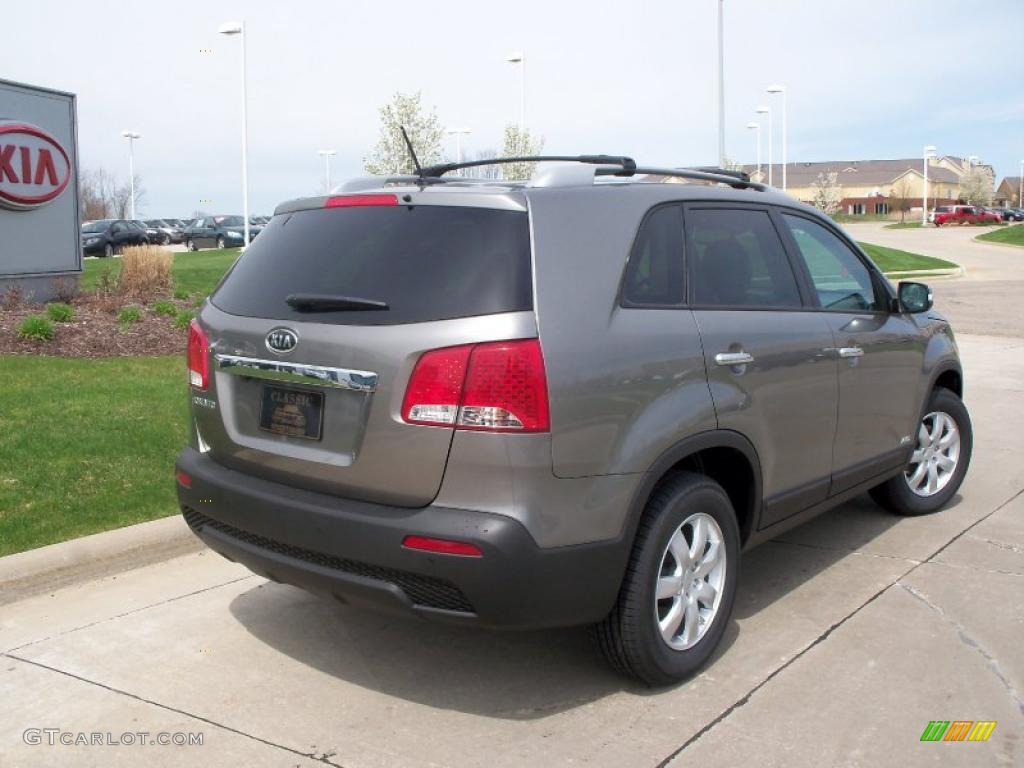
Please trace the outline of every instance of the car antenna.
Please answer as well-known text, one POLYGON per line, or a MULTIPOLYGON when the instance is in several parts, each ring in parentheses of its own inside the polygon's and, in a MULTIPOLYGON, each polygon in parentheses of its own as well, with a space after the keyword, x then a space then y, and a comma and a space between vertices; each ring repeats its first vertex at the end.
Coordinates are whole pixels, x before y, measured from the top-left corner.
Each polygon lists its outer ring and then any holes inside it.
POLYGON ((404 126, 400 126, 401 133, 410 155, 413 161, 417 175, 422 182, 424 179, 424 174, 412 144, 404 126))

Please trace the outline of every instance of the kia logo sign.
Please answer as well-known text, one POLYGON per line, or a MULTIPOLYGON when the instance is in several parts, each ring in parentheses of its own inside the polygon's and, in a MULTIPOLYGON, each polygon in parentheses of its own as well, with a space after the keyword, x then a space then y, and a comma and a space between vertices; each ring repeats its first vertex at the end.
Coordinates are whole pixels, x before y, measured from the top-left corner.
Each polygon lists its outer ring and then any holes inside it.
POLYGON ((266 346, 272 351, 278 353, 286 353, 290 352, 296 347, 298 340, 296 333, 290 329, 286 328, 275 328, 268 333, 266 337, 266 346))
POLYGON ((0 206, 16 210, 28 210, 40 207, 57 198, 69 185, 72 169, 68 154, 58 141, 39 127, 27 123, 11 122, 0 122, 0 206))

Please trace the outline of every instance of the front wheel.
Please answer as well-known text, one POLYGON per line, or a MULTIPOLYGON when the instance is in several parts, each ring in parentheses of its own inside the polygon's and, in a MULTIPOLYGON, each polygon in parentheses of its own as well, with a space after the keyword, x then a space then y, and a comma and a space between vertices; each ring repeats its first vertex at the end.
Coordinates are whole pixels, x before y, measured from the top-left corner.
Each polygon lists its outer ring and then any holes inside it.
POLYGON ((186 243, 186 247, 188 251, 193 252, 198 251, 198 248, 193 240, 189 238, 186 243))
POLYGON ((738 576, 740 537, 736 517, 728 496, 718 483, 702 475, 678 471, 661 483, 649 502, 639 526, 617 603, 607 618, 594 628, 598 644, 608 661, 619 670, 652 685, 671 685, 693 675, 708 659, 722 638, 733 608, 738 576))
POLYGON ((223 236, 218 236, 216 243, 218 249, 224 249, 225 247, 225 240, 223 236))
POLYGON ((111 243, 107 243, 104 247, 104 257, 109 258, 113 257, 115 251, 111 243))
POLYGON ((956 494, 966 474, 972 454, 973 434, 969 414, 961 399, 953 392, 944 388, 937 388, 932 393, 918 428, 915 447, 909 463, 903 472, 870 491, 872 498, 883 507, 897 514, 908 516, 922 515, 938 511, 956 494))

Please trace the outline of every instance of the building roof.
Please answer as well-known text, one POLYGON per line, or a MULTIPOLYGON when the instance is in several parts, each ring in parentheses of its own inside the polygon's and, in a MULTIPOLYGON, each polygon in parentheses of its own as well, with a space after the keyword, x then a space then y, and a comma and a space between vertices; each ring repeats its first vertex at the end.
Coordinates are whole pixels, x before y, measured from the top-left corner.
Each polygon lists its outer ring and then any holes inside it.
POLYGON ((1001 190, 1006 186, 1006 191, 1011 192, 1016 195, 1020 189, 1021 181, 1021 177, 1017 176, 1009 176, 1004 177, 996 189, 1001 190))
MULTIPOLYGON (((810 187, 816 180, 819 174, 835 172, 839 175, 839 185, 876 185, 889 184, 909 170, 922 174, 922 158, 909 158, 911 159, 832 161, 787 163, 787 185, 791 187, 810 187)), ((929 180, 945 183, 958 183, 960 178, 956 173, 945 168, 929 166, 929 180)), ((782 164, 773 164, 772 170, 774 183, 780 186, 782 177, 782 164)), ((756 165, 744 165, 743 170, 752 174, 756 171, 756 165)), ((763 177, 767 177, 768 169, 766 163, 763 167, 763 177)))

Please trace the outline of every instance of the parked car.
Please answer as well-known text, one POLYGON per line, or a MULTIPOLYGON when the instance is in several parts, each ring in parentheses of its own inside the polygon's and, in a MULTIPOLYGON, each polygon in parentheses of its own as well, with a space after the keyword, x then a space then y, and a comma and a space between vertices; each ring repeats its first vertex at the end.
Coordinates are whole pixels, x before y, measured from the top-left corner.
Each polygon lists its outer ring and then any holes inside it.
POLYGON ((996 207, 994 208, 988 209, 1000 216, 1001 221, 1008 222, 1020 221, 1024 220, 1024 211, 1019 211, 1012 207, 996 207))
POLYGON ((148 227, 152 227, 156 229, 164 236, 160 238, 161 244, 165 245, 171 243, 181 243, 183 239, 183 233, 182 229, 176 220, 160 219, 151 219, 144 222, 148 227))
POLYGON ((128 246, 149 244, 145 231, 131 225, 127 220, 117 219, 106 219, 85 222, 81 226, 81 244, 84 255, 92 255, 110 257, 121 252, 123 248, 128 246))
POLYGON ((966 205, 952 205, 948 206, 937 206, 933 214, 929 219, 937 226, 948 224, 957 224, 961 225, 968 224, 991 223, 1000 221, 1000 217, 996 214, 986 211, 982 208, 966 205))
POLYGON ((1017 207, 1013 207, 1006 210, 1012 211, 1013 220, 1017 222, 1024 221, 1024 208, 1017 207))
MULTIPOLYGON (((203 217, 193 222, 185 231, 185 239, 188 250, 195 251, 203 247, 214 247, 218 248, 233 247, 240 247, 244 240, 244 218, 240 216, 217 215, 203 217)), ((260 233, 261 227, 250 224, 250 240, 260 233)))
POLYGON ((175 465, 180 508, 191 529, 214 550, 264 576, 359 605, 376 605, 430 619, 498 628, 530 628, 592 624, 610 663, 650 684, 670 684, 693 674, 708 660, 729 626, 739 580, 740 552, 866 491, 895 514, 920 515, 941 509, 957 493, 971 460, 972 436, 956 342, 925 284, 904 281, 895 289, 855 242, 827 216, 738 172, 637 167, 629 158, 592 157, 541 172, 531 186, 446 177, 461 164, 425 168, 420 176, 358 183, 330 196, 286 202, 201 309, 189 330, 190 441, 175 465), (679 184, 629 182, 633 173, 699 181, 679 184), (587 162, 626 174, 601 185, 587 162))
POLYGON ((142 231, 146 234, 147 241, 148 243, 161 245, 165 244, 166 235, 162 231, 155 227, 149 225, 145 222, 141 220, 127 220, 129 225, 142 231))
POLYGON ((979 207, 978 210, 979 219, 978 223, 1002 223, 1004 219, 1002 212, 998 209, 990 207, 979 207))

